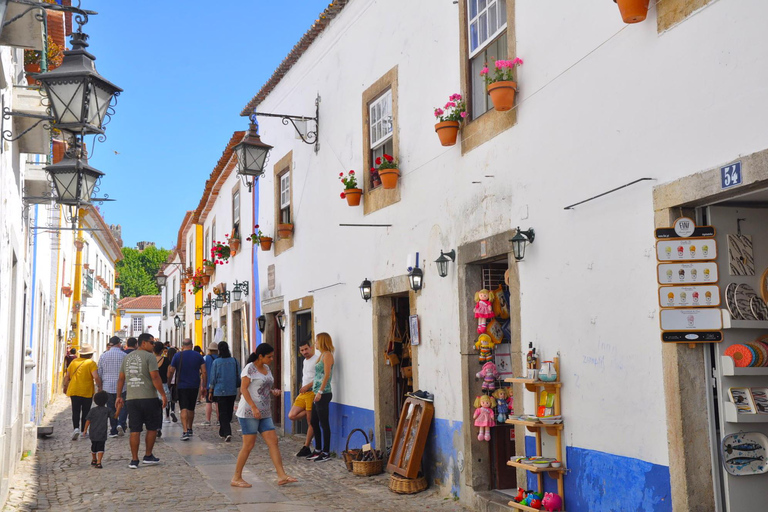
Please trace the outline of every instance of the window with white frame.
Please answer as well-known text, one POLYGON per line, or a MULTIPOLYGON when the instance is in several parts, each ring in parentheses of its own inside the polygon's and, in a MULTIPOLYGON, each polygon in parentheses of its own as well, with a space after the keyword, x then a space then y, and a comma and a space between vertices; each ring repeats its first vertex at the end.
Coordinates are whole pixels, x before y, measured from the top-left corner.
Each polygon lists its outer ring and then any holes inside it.
POLYGON ((211 247, 210 240, 210 234, 209 230, 206 230, 204 244, 204 259, 210 259, 210 251, 211 247))
POLYGON ((133 316, 132 319, 132 336, 136 336, 143 333, 144 325, 144 317, 140 316, 133 316))
POLYGON ((279 175, 280 189, 280 223, 287 224, 292 223, 291 218, 290 204, 291 200, 290 181, 290 171, 288 170, 279 175))
POLYGON ((211 227, 211 232, 210 230, 211 235, 211 239, 214 244, 217 240, 216 235, 216 221, 217 220, 213 219, 211 227))
POLYGON ((507 23, 506 0, 467 0, 468 35, 471 82, 471 114, 473 120, 492 108, 492 104, 486 90, 484 80, 480 73, 487 63, 492 70, 495 60, 507 60, 507 39, 506 35, 507 23))
POLYGON ((232 199, 232 217, 233 221, 232 232, 232 236, 240 236, 240 193, 239 188, 233 192, 232 199))
POLYGON ((191 239, 189 243, 187 256, 188 266, 189 267, 195 268, 195 260, 193 250, 193 244, 191 239))
MULTIPOLYGON (((392 108, 392 90, 388 89, 369 104, 369 121, 371 157, 372 167, 377 167, 376 160, 382 158, 384 154, 393 154, 393 125, 394 127, 392 108)), ((370 176, 371 181, 370 186, 371 189, 378 187, 381 184, 377 178, 377 174, 371 173, 370 176)))

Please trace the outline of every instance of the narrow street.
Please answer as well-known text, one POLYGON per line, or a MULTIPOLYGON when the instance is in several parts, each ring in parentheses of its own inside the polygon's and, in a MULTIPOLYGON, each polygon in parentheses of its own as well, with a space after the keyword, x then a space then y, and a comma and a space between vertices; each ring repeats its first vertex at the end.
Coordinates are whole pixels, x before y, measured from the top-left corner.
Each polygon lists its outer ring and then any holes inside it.
POLYGON ((181 423, 163 423, 163 438, 156 445, 154 453, 162 461, 156 466, 142 466, 137 470, 128 469, 129 453, 128 436, 108 439, 102 470, 90 466, 90 443, 87 439, 71 440, 70 402, 60 394, 48 410, 45 424, 54 426, 54 435, 47 439, 39 439, 37 454, 19 463, 4 511, 58 510, 75 511, 105 510, 254 511, 286 512, 353 510, 401 511, 420 510, 460 511, 467 510, 453 500, 441 498, 433 488, 414 495, 398 495, 387 489, 388 473, 371 477, 360 477, 348 472, 338 457, 327 463, 315 463, 294 457, 301 444, 291 437, 282 438, 280 444, 286 471, 300 480, 297 484, 279 487, 265 444, 259 439, 244 472, 244 478, 254 486, 249 489, 234 488, 229 485, 242 439, 236 429, 231 443, 224 443, 218 436, 217 427, 199 425, 204 419, 204 406, 198 406, 192 442, 181 442, 181 423))

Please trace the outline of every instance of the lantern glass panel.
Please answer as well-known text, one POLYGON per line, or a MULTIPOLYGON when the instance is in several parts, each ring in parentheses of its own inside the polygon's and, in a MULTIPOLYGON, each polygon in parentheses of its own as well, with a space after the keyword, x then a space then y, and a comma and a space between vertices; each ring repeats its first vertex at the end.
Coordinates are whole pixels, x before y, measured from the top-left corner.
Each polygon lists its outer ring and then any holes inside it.
POLYGON ((73 203, 77 201, 77 194, 78 172, 74 169, 65 170, 49 171, 49 173, 54 182, 58 197, 60 202, 67 203, 73 203))
POLYGON ((57 124, 66 125, 80 123, 82 114, 84 89, 84 81, 70 78, 65 80, 53 80, 49 82, 43 82, 44 85, 54 111, 57 124))
POLYGON ((90 104, 88 110, 88 118, 87 123, 97 127, 101 127, 113 96, 113 90, 105 88, 100 84, 93 82, 91 84, 90 104))
POLYGON ((235 302, 240 301, 242 293, 242 292, 239 288, 235 288, 232 292, 233 299, 235 302))
POLYGON ((199 321, 200 320, 202 315, 200 310, 199 309, 195 311, 194 315, 195 319, 199 321))
POLYGON ((225 300, 224 296, 220 295, 216 297, 216 307, 218 308, 222 308, 225 302, 225 300))

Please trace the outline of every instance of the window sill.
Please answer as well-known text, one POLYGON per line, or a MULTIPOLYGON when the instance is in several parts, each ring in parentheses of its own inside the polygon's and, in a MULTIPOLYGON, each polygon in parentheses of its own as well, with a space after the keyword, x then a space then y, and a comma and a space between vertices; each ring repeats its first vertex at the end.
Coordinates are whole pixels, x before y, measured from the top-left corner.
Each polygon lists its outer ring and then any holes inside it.
POLYGON ((364 215, 370 214, 400 201, 400 180, 398 180, 398 186, 393 189, 385 189, 381 186, 369 190, 364 193, 364 200, 363 204, 364 208, 364 215))
POLYGON ((463 155, 476 148, 515 125, 517 120, 517 109, 516 107, 508 111, 502 112, 492 109, 483 114, 479 117, 466 124, 461 128, 461 150, 463 155))

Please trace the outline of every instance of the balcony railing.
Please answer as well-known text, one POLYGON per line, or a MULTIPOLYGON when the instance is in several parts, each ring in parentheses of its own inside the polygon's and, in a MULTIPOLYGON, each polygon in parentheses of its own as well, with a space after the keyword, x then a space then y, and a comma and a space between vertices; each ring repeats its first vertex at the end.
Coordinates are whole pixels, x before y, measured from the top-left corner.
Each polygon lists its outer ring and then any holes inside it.
POLYGON ((106 294, 104 294, 102 298, 102 310, 105 310, 110 309, 111 305, 110 295, 106 294))
POLYGON ((111 313, 114 315, 118 314, 117 313, 117 300, 116 296, 111 296, 111 313))
POLYGON ((90 272, 86 271, 83 274, 83 297, 92 297, 93 295, 94 282, 90 272))
POLYGON ((184 303, 184 295, 180 290, 177 294, 177 304, 180 309, 184 303))
POLYGON ((170 302, 170 308, 169 306, 170 313, 174 313, 175 311, 175 303, 174 299, 171 299, 170 302))
POLYGON ((163 315, 162 313, 163 319, 167 319, 168 315, 168 308, 167 306, 163 306, 163 315))

